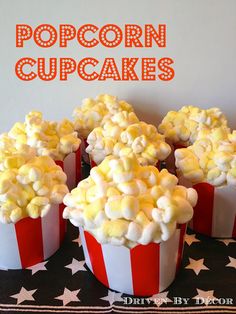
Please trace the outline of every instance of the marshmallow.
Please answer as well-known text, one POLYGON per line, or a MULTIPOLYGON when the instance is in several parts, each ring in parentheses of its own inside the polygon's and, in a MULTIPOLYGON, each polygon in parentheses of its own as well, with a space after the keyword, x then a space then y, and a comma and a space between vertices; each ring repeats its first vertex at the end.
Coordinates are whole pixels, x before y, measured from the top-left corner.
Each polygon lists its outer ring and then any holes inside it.
POLYGON ((197 192, 193 189, 188 189, 182 186, 177 185, 178 179, 169 173, 165 169, 159 172, 155 166, 144 166, 140 165, 134 153, 128 156, 120 157, 110 156, 106 157, 100 165, 92 169, 88 178, 80 182, 77 187, 64 197, 64 203, 66 207, 63 214, 63 217, 70 220, 75 226, 81 226, 95 236, 100 243, 110 243, 116 245, 124 245, 128 247, 133 247, 138 244, 147 244, 151 242, 157 242, 166 241, 173 233, 176 227, 176 223, 184 223, 191 219, 193 212, 192 206, 196 205, 197 199, 197 192))
POLYGON ((73 123, 66 119, 60 122, 52 122, 43 120, 42 113, 38 112, 32 111, 25 118, 25 122, 21 123, 17 122, 12 128, 9 132, 8 135, 11 140, 13 144, 12 145, 17 147, 18 150, 23 150, 27 145, 34 149, 36 154, 40 156, 49 156, 56 160, 62 160, 70 153, 75 151, 79 148, 81 141, 75 131, 73 123))
POLYGON ((119 157, 128 156, 134 153, 137 157, 139 162, 143 165, 155 165, 160 160, 165 160, 171 151, 170 146, 165 141, 163 136, 158 133, 156 128, 152 125, 146 124, 145 122, 139 121, 135 114, 132 112, 121 111, 110 118, 107 118, 106 123, 101 127, 95 128, 89 135, 87 139, 88 145, 86 152, 91 155, 92 159, 98 164, 107 156, 112 154, 119 157))
POLYGON ((170 142, 175 143, 181 143, 186 146, 188 146, 195 142, 197 138, 205 137, 208 132, 215 128, 222 127, 223 130, 229 131, 226 118, 218 108, 202 109, 192 106, 184 106, 178 111, 169 111, 162 121, 158 128, 159 132, 165 136, 170 142))
MULTIPOLYGON (((74 109, 73 115, 75 120, 75 128, 83 138, 87 138, 90 132, 97 127, 104 125, 109 118, 115 114, 122 111, 130 112, 134 111, 133 110, 132 106, 126 102, 122 100, 118 100, 118 98, 110 95, 104 94, 105 95, 100 95, 95 98, 97 99, 88 98, 84 99, 81 106, 74 109)), ((113 128, 113 137, 117 132, 117 128, 113 128)))
POLYGON ((192 182, 192 183, 207 182, 215 186, 231 185, 235 185, 236 182, 234 177, 236 164, 236 148, 234 140, 235 131, 228 133, 224 128, 220 127, 212 130, 206 133, 204 138, 196 140, 193 145, 183 149, 178 149, 175 151, 176 163, 179 173, 192 182))
POLYGON ((28 216, 32 218, 44 217, 50 209, 51 204, 57 204, 61 203, 64 197, 68 192, 67 186, 65 185, 66 177, 60 167, 56 165, 54 161, 49 156, 42 156, 38 157, 35 157, 31 159, 22 166, 18 168, 8 169, 0 172, 0 222, 5 223, 15 223, 21 219, 28 216))

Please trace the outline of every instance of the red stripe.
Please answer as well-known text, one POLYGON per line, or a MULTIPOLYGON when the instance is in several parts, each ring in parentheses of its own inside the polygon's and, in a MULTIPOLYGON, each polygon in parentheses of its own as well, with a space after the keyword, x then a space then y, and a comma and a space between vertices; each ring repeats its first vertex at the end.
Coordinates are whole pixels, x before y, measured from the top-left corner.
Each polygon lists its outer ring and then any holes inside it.
POLYGON ((15 224, 15 228, 17 239, 22 268, 26 268, 33 265, 38 263, 44 260, 43 247, 42 231, 41 218, 33 219, 28 217, 21 220, 15 224))
POLYGON ((59 209, 59 229, 60 241, 60 245, 63 241, 65 236, 67 224, 67 220, 63 219, 63 212, 65 207, 66 206, 62 203, 58 205, 59 209))
POLYGON ((174 144, 174 150, 184 148, 188 147, 187 146, 179 143, 175 143, 177 144, 174 144))
POLYGON ((56 160, 55 163, 62 168, 63 171, 64 169, 64 162, 60 160, 56 160))
POLYGON ((197 204, 194 209, 193 224, 193 230, 200 233, 210 236, 212 235, 212 224, 213 218, 214 196, 214 188, 215 187, 210 184, 206 183, 200 183, 193 186, 193 188, 197 191, 198 195, 198 200, 197 204))
POLYGON ((101 246, 93 236, 89 233, 85 231, 84 230, 84 234, 89 255, 93 271, 95 277, 107 287, 109 287, 109 285, 105 266, 102 249, 101 246))
POLYGON ((77 185, 81 180, 82 176, 81 175, 81 149, 79 146, 79 148, 75 153, 76 157, 75 155, 76 161, 75 161, 76 163, 75 165, 76 169, 76 187, 77 185))
POLYGON ((236 215, 234 221, 234 226, 232 234, 232 237, 236 238, 236 215))
POLYGON ((88 146, 88 144, 87 139, 84 139, 84 144, 85 150, 88 146))
POLYGON ((160 248, 159 244, 151 243, 147 245, 139 245, 132 249, 131 250, 131 262, 133 285, 133 291, 134 295, 141 296, 149 296, 155 294, 159 292, 159 276, 160 260, 159 262, 160 256, 160 248))
POLYGON ((182 225, 178 225, 177 228, 180 229, 179 243, 178 248, 177 264, 176 267, 176 273, 178 272, 181 266, 183 252, 184 244, 184 239, 186 231, 186 228, 187 224, 180 224, 182 225))
POLYGON ((91 169, 92 168, 97 166, 96 162, 92 159, 90 155, 89 154, 90 164, 91 169))

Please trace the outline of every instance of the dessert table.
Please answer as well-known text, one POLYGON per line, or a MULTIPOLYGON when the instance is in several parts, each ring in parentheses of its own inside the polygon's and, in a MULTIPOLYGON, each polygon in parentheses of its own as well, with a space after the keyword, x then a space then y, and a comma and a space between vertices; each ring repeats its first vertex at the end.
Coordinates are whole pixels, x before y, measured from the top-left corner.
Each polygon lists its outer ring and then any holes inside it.
MULTIPOLYGON (((109 290, 96 280, 85 264, 78 229, 68 223, 68 231, 62 247, 48 260, 24 270, 14 270, 0 269, 0 313, 111 313, 236 313, 236 239, 213 239, 194 233, 188 228, 184 249, 184 256, 181 268, 173 284, 165 291, 153 296, 144 298, 134 297, 109 290)), ((84 166, 85 175, 88 171, 88 167, 84 166)))

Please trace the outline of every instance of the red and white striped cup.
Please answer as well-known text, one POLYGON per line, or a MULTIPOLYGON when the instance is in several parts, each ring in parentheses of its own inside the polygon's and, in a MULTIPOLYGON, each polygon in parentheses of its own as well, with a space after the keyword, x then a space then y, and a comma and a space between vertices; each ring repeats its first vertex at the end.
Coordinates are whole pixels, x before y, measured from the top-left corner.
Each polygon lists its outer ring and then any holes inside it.
POLYGON ((52 205, 47 215, 42 218, 33 219, 29 217, 22 219, 15 224, 6 224, 0 223, 0 268, 13 269, 21 269, 29 267, 45 260, 55 253, 59 248, 64 238, 66 227, 66 222, 62 217, 62 213, 64 209, 64 204, 52 205))
POLYGON ((192 186, 198 192, 198 200, 197 204, 194 209, 194 214, 192 219, 190 222, 189 227, 195 231, 202 234, 213 237, 220 238, 229 238, 236 237, 236 191, 235 187, 229 186, 215 187, 209 183, 204 182, 192 186))
POLYGON ((67 175, 67 184, 68 188, 70 191, 75 188, 82 178, 81 161, 81 148, 80 148, 75 152, 73 152, 69 154, 65 157, 63 161, 59 160, 60 161, 55 161, 57 165, 59 165, 67 175))
POLYGON ((153 243, 146 245, 138 245, 131 249, 121 246, 116 246, 109 244, 101 244, 88 232, 80 228, 80 234, 86 263, 88 267, 98 280, 107 287, 123 293, 140 296, 149 296, 160 292, 167 288, 172 283, 181 264, 184 240, 184 236, 186 231, 186 223, 178 227, 172 237, 168 240, 159 244, 153 243))

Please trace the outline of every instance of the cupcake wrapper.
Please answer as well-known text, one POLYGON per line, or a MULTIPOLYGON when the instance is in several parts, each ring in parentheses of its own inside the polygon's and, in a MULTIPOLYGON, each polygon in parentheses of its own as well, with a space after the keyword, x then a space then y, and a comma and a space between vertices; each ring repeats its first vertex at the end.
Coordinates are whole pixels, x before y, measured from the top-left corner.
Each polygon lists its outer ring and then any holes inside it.
POLYGON ((212 237, 223 238, 229 238, 236 237, 236 201, 235 197, 236 191, 235 187, 229 186, 215 187, 210 184, 206 183, 200 183, 192 186, 198 193, 198 202, 194 209, 194 214, 193 218, 190 222, 190 227, 195 231, 212 237))
POLYGON ((168 240, 159 244, 153 243, 146 245, 138 245, 131 249, 121 246, 116 246, 109 244, 101 244, 88 232, 80 228, 80 233, 86 264, 99 281, 109 288, 128 294, 140 296, 149 296, 160 292, 167 288, 173 281, 177 272, 180 268, 182 256, 185 231, 186 231, 186 223, 178 227, 172 237, 168 240))
POLYGON ((22 219, 15 224, 6 224, 0 223, 0 268, 15 269, 19 269, 26 268, 43 261, 55 253, 59 248, 62 241, 63 241, 66 229, 66 222, 61 216, 65 205, 61 204, 59 205, 52 205, 47 215, 42 218, 33 219, 29 217, 22 219))
POLYGON ((63 161, 55 161, 57 165, 58 165, 63 169, 67 176, 67 185, 69 189, 70 190, 71 190, 77 186, 77 185, 80 181, 82 177, 81 164, 81 148, 80 148, 75 152, 73 152, 69 154, 65 157, 63 161))

